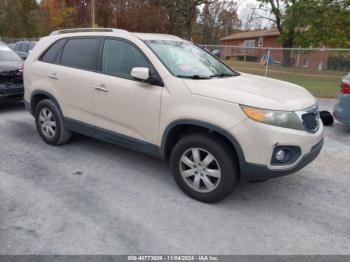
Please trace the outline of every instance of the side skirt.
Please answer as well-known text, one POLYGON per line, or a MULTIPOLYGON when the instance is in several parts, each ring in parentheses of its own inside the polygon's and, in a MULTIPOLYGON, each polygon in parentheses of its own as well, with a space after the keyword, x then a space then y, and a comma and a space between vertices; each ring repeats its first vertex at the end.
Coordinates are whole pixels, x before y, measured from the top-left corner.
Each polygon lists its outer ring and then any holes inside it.
POLYGON ((88 136, 94 138, 110 143, 130 149, 136 151, 155 157, 161 158, 160 147, 140 140, 136 139, 120 134, 116 133, 84 123, 69 118, 65 118, 64 123, 67 129, 73 132, 88 136))

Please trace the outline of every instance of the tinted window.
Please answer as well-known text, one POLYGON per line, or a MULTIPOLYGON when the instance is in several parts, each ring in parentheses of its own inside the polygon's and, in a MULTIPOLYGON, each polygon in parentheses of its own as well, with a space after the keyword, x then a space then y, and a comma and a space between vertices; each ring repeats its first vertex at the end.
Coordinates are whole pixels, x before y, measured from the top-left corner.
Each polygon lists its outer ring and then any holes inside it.
POLYGON ((21 47, 21 43, 16 43, 15 48, 14 50, 17 51, 19 51, 21 47))
POLYGON ((85 38, 83 39, 73 39, 69 40, 64 47, 62 54, 61 60, 61 64, 64 65, 83 69, 92 70, 97 70, 98 48, 100 39, 91 39, 85 38))
POLYGON ((148 62, 136 47, 124 41, 108 39, 104 43, 103 55, 102 62, 102 71, 106 74, 125 78, 132 79, 131 74, 132 68, 137 67, 150 67, 148 62))
POLYGON ((24 53, 28 52, 28 44, 26 43, 22 43, 21 47, 20 52, 26 52, 24 53))
POLYGON ((35 46, 37 42, 31 42, 29 48, 29 50, 32 50, 35 46))
POLYGON ((60 53, 61 50, 66 41, 65 39, 62 39, 53 44, 44 54, 41 59, 41 61, 49 63, 59 63, 60 53))

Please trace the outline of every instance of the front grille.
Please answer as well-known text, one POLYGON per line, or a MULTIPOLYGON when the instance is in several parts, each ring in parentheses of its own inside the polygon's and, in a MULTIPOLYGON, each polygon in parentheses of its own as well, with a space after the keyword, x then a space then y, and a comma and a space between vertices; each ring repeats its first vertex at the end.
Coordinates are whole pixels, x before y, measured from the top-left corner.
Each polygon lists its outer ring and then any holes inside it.
POLYGON ((311 132, 315 132, 318 128, 318 113, 313 113, 314 112, 310 113, 306 113, 301 116, 303 121, 303 124, 306 130, 306 131, 311 132))

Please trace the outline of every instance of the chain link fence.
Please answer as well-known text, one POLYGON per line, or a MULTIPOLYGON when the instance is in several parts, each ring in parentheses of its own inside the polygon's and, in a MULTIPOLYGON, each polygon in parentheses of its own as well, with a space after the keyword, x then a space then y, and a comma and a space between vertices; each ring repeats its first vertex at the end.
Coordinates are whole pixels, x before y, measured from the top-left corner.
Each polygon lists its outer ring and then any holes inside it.
POLYGON ((273 78, 290 82, 303 86, 316 96, 321 97, 336 98, 339 93, 341 80, 350 69, 350 49, 318 49, 292 48, 288 49, 280 48, 248 48, 233 46, 211 45, 201 45, 206 49, 222 59, 226 63, 238 71, 273 78))
MULTIPOLYGON (((304 87, 317 97, 336 98, 339 93, 341 80, 350 69, 350 49, 328 49, 324 48, 320 49, 292 48, 288 49, 280 48, 263 48, 258 47, 248 48, 236 46, 212 45, 200 45, 221 59, 227 64, 237 71, 278 79, 294 83, 304 87)), ((30 41, 37 41, 40 39, 34 38, 4 38, 0 37, 0 42, 6 43, 13 49, 16 42, 27 40, 30 41)))
POLYGON ((0 37, 0 42, 2 42, 6 44, 14 44, 20 41, 37 41, 40 39, 36 38, 12 38, 0 37))

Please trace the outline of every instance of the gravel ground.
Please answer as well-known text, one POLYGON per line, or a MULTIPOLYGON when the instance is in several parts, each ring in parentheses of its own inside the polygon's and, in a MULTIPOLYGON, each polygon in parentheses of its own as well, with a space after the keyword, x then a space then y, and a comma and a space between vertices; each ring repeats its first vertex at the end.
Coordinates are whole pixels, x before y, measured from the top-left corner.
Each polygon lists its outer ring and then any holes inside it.
MULTIPOLYGON (((325 130, 326 141, 324 149, 317 160, 297 174, 261 183, 242 183, 231 197, 218 204, 210 205, 197 202, 185 196, 177 187, 170 174, 168 163, 112 145, 81 136, 74 138, 72 142, 61 147, 52 147, 45 144, 37 134, 32 117, 25 111, 22 105, 13 105, 0 108, 0 254, 133 254, 137 253, 188 254, 350 254, 350 129, 338 123, 325 130)), ((320 100, 321 109, 332 109, 335 100, 320 100)))

